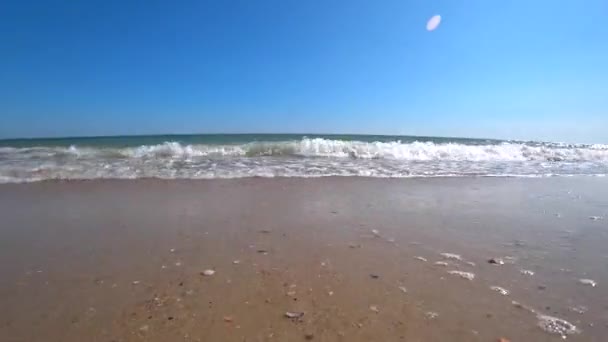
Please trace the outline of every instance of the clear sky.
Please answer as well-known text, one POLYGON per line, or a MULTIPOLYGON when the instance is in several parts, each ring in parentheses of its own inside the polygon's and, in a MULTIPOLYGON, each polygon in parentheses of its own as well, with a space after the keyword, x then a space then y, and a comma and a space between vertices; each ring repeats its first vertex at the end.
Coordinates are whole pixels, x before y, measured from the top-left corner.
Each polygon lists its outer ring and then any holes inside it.
POLYGON ((94 1, 49 1, 7 0, 0 2, 0 137, 68 136, 165 133, 272 132, 404 134, 506 138, 608 143, 608 0, 398 0, 392 1, 330 0, 94 1), (436 31, 426 31, 426 21, 437 13, 443 18, 436 31))

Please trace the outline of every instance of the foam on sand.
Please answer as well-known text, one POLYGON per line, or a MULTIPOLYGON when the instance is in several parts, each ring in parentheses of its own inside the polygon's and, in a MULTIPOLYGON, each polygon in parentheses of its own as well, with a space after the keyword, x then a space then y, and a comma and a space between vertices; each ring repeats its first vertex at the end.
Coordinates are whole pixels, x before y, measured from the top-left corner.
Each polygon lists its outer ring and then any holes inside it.
POLYGON ((510 292, 507 290, 501 287, 497 286, 491 286, 490 289, 499 293, 502 295, 506 296, 509 295, 510 292))
POLYGON ((550 316, 544 315, 537 315, 538 322, 538 326, 545 331, 552 334, 558 334, 565 338, 569 335, 580 333, 576 326, 569 322, 565 320, 558 318, 550 316))
POLYGON ((597 282, 591 279, 579 279, 579 283, 593 287, 597 286, 597 282))
POLYGON ((469 280, 473 280, 475 278, 475 274, 470 272, 465 272, 456 270, 455 270, 448 271, 449 274, 458 276, 465 279, 469 280))
POLYGON ((460 255, 451 253, 440 253, 440 255, 446 259, 450 259, 455 260, 462 261, 462 257, 460 255))

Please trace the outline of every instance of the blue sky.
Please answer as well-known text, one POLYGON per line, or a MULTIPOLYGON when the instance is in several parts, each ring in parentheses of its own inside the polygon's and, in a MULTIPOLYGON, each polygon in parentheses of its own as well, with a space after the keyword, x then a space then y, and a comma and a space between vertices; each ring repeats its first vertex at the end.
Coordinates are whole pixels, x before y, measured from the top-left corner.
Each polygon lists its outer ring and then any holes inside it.
POLYGON ((457 0, 365 1, 353 0, 115 1, 7 1, 0 2, 0 137, 70 136, 161 133, 276 132, 405 134, 507 138, 608 143, 608 0, 457 0), (443 20, 436 31, 426 32, 426 20, 439 13, 443 20))

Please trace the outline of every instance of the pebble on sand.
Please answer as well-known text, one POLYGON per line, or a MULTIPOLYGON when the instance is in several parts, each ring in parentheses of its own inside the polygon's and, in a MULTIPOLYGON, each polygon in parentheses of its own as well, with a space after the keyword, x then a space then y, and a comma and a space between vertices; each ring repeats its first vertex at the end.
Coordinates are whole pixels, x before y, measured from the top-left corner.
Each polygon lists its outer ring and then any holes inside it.
POLYGON ((488 260, 488 263, 498 265, 504 265, 505 263, 503 259, 499 258, 492 258, 488 260))
POLYGON ((202 272, 202 275, 207 276, 211 276, 215 274, 215 271, 211 269, 207 269, 202 272))

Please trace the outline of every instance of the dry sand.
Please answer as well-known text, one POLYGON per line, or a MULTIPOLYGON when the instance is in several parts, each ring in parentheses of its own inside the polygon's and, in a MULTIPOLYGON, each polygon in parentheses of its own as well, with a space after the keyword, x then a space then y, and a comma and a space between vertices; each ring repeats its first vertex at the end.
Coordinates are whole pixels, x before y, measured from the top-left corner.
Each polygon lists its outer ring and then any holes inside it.
POLYGON ((566 337, 574 341, 605 341, 608 329, 608 219, 608 179, 584 177, 539 179, 476 178, 399 180, 354 178, 169 181, 165 180, 52 182, 0 185, 0 334, 2 341, 497 341, 501 337, 513 341, 560 341, 563 336, 546 332, 538 326, 538 314, 560 317, 576 325, 579 332, 566 337), (302 318, 285 318, 287 312, 303 313, 302 318), (579 283, 579 279, 593 279, 597 285, 579 283), (498 286, 510 292, 506 296, 490 286, 498 286), (503 265, 488 264, 490 258, 504 261, 503 265), (476 275, 471 281, 459 276, 468 273, 476 275), (215 270, 214 275, 201 275, 206 270, 215 270), (533 271, 533 275, 522 274, 521 270, 533 271))

